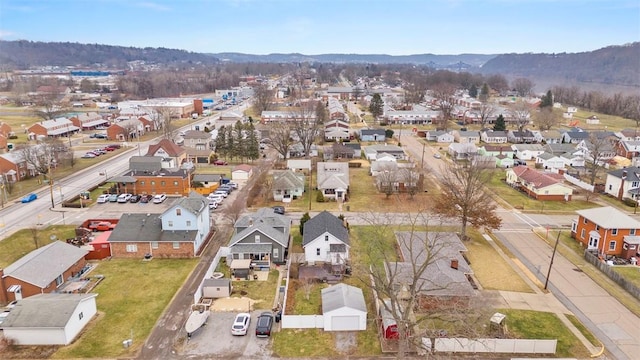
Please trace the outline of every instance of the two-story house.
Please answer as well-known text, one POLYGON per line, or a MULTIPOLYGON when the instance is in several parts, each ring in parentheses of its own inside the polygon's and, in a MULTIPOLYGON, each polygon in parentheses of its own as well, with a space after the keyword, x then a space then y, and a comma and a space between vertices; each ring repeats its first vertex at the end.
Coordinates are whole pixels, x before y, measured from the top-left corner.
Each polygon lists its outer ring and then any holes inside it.
POLYGON ((304 232, 302 245, 304 249, 305 257, 305 261, 312 265, 316 263, 328 263, 332 265, 345 265, 349 257, 349 250, 350 246, 349 239, 349 234, 344 222, 327 211, 323 211, 309 220, 304 225, 304 232))
POLYGON ((605 184, 605 193, 621 200, 628 198, 636 201, 640 200, 640 167, 627 167, 627 168, 615 170, 608 172, 605 184))
POLYGON ((247 262, 249 267, 256 269, 263 269, 268 270, 271 263, 282 264, 286 262, 290 241, 290 232, 291 220, 286 216, 275 213, 273 209, 269 208, 261 208, 257 212, 246 215, 240 218, 234 225, 234 233, 229 243, 231 263, 232 268, 239 269, 234 263, 239 260, 240 263, 247 262))
POLYGON ((183 146, 187 159, 193 163, 202 164, 209 164, 212 158, 213 152, 211 149, 211 135, 207 132, 196 130, 187 130, 183 136, 183 146))
POLYGON ((346 200, 349 188, 350 181, 349 176, 349 167, 348 163, 342 162, 317 162, 317 187, 319 191, 321 191, 325 199, 332 199, 340 201, 346 200))
POLYGON ((608 206, 577 211, 578 218, 572 222, 571 236, 579 242, 588 250, 592 250, 602 257, 613 256, 623 257, 628 259, 632 256, 637 256, 636 251, 629 251, 632 246, 637 252, 637 246, 638 234, 640 234, 640 222, 617 209, 613 207, 608 206))

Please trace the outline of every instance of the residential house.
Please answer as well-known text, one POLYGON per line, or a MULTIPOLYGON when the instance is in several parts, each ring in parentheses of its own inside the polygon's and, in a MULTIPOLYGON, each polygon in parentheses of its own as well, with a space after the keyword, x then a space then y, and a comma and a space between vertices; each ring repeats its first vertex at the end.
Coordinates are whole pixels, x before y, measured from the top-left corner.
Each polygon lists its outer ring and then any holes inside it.
POLYGON ((305 261, 312 265, 316 263, 327 263, 333 265, 345 265, 349 258, 350 243, 348 230, 344 222, 337 217, 326 211, 323 211, 309 220, 304 225, 304 232, 302 244, 305 255, 305 261))
POLYGON ((143 122, 136 117, 135 117, 113 123, 106 130, 108 138, 109 140, 128 141, 137 138, 144 134, 144 126, 143 122))
POLYGON ((531 144, 535 142, 535 136, 531 131, 527 130, 520 131, 516 130, 509 130, 507 136, 509 142, 516 144, 531 144))
POLYGON ((236 181, 237 180, 248 180, 252 175, 253 166, 246 164, 241 164, 236 166, 235 166, 232 171, 231 176, 232 180, 236 181))
POLYGON ((93 112, 91 113, 81 113, 74 116, 69 119, 73 124, 75 126, 83 130, 93 130, 101 126, 109 126, 109 121, 105 119, 98 113, 93 112))
POLYGON ((620 131, 615 134, 617 138, 621 141, 640 141, 640 131, 636 128, 631 129, 627 128, 620 131))
POLYGON ((387 158, 379 160, 375 160, 370 163, 370 175, 377 177, 379 173, 384 172, 389 172, 394 173, 398 171, 398 164, 395 159, 391 160, 388 156, 387 158))
POLYGON ((570 201, 572 196, 573 190, 572 188, 564 184, 564 179, 563 175, 547 172, 543 172, 524 166, 516 166, 506 171, 506 183, 523 191, 536 200, 551 201, 570 201))
POLYGON ((276 213, 270 208, 261 208, 257 212, 246 215, 240 218, 234 225, 234 233, 229 243, 230 253, 230 265, 237 261, 247 260, 254 269, 263 269, 268 270, 272 262, 278 264, 285 264, 291 239, 290 234, 291 221, 288 217, 276 213))
POLYGON ((360 141, 367 142, 383 142, 386 140, 386 136, 385 129, 361 129, 360 132, 360 141))
POLYGON ((531 160, 543 153, 544 153, 544 147, 539 144, 515 144, 511 146, 511 147, 514 152, 515 157, 521 160, 531 160))
POLYGON ((295 199, 303 195, 305 186, 305 176, 301 173, 297 173, 292 170, 273 171, 272 193, 274 201, 291 202, 292 199, 295 199))
POLYGON ((541 132, 542 138, 543 138, 542 142, 546 144, 558 144, 562 143, 563 135, 563 133, 557 130, 551 129, 547 130, 545 130, 541 132))
POLYGON ((506 131, 496 131, 489 129, 485 129, 480 132, 480 137, 481 141, 485 143, 496 144, 506 144, 508 141, 508 135, 506 131))
POLYGON ((342 283, 330 286, 321 290, 322 315, 324 326, 324 331, 363 331, 367 329, 367 308, 362 289, 342 283))
POLYGON ((565 160, 563 157, 549 153, 545 152, 535 157, 536 163, 536 167, 542 168, 546 170, 557 170, 564 169, 566 164, 565 165, 565 160))
POLYGON ((183 146, 187 160, 197 164, 209 164, 214 154, 211 148, 211 135, 207 132, 195 130, 186 130, 183 136, 184 141, 183 146))
POLYGON ((619 141, 615 146, 617 155, 622 156, 626 158, 631 159, 640 155, 640 141, 619 141))
POLYGON ((97 313, 96 298, 98 294, 94 293, 78 294, 42 293, 18 301, 0 326, 6 339, 17 345, 70 345, 97 313))
POLYGON ((615 170, 608 172, 605 184, 605 193, 620 200, 627 199, 632 199, 638 201, 640 200, 640 167, 628 167, 621 169, 615 170))
POLYGON ((186 152, 184 149, 168 139, 163 139, 155 144, 149 145, 148 150, 145 156, 152 156, 159 157, 165 159, 171 159, 172 161, 165 160, 165 167, 177 167, 181 165, 187 158, 186 152))
POLYGON ((333 130, 340 130, 343 132, 349 132, 350 126, 349 122, 343 118, 336 118, 325 121, 324 126, 325 132, 333 130))
POLYGON ((208 205, 209 201, 199 193, 191 192, 188 197, 183 197, 174 202, 168 209, 161 213, 130 213, 122 215, 116 227, 109 238, 112 256, 119 258, 136 258, 141 259, 147 256, 162 258, 190 258, 199 256, 205 242, 210 235, 212 227, 208 205))
POLYGON ((478 131, 456 131, 455 130, 454 135, 456 142, 464 144, 478 144, 480 141, 480 135, 478 131))
POLYGON ((473 272, 463 255, 467 250, 463 243, 455 233, 397 231, 395 235, 402 256, 403 262, 385 262, 385 269, 388 280, 391 281, 396 291, 407 291, 412 284, 416 284, 416 307, 423 311, 452 308, 461 309, 469 308, 471 301, 476 296, 476 291, 470 281, 473 272), (424 265, 426 260, 428 262, 420 275, 420 280, 414 281, 415 267, 424 265))
POLYGON ((347 120, 348 116, 343 106, 338 99, 332 97, 327 99, 327 110, 329 115, 329 119, 338 119, 347 120))
POLYGON ((311 171, 312 167, 311 168, 312 161, 309 159, 288 159, 287 162, 287 169, 294 171, 306 171, 307 173, 311 171))
POLYGON ((38 174, 34 167, 26 162, 23 156, 20 152, 10 152, 8 153, 0 154, 0 175, 8 182, 16 182, 29 177, 37 176, 38 174))
POLYGON ((596 125, 600 124, 600 120, 597 115, 590 115, 586 120, 586 124, 592 125, 596 125))
POLYGON ((112 177, 108 180, 116 184, 118 193, 147 194, 162 194, 180 196, 186 196, 190 193, 192 175, 193 169, 162 168, 162 159, 150 156, 133 156, 129 159, 130 169, 122 175, 112 177))
POLYGON ((591 162, 593 162, 595 156, 600 163, 608 161, 612 159, 616 156, 616 150, 615 143, 605 138, 599 139, 590 139, 584 140, 578 143, 577 149, 581 150, 585 159, 591 162))
POLYGON ((35 139, 39 137, 54 137, 69 136, 78 132, 80 128, 74 125, 72 121, 64 117, 54 119, 41 121, 27 128, 30 138, 35 139))
POLYGON ((454 135, 450 132, 441 130, 431 130, 426 132, 426 140, 429 141, 434 141, 437 143, 452 143, 456 140, 455 139, 454 135))
POLYGON ((385 153, 393 156, 398 160, 405 160, 407 156, 404 151, 400 146, 385 144, 378 144, 376 145, 366 146, 362 149, 364 150, 366 159, 371 160, 376 160, 381 153, 385 153))
POLYGON ((576 128, 572 128, 572 129, 563 133, 562 142, 563 143, 579 144, 581 142, 588 139, 590 134, 590 133, 581 129, 576 128))
POLYGON ((331 148, 325 150, 325 159, 330 160, 346 159, 361 158, 361 149, 359 143, 344 143, 334 142, 331 146, 331 148))
POLYGON ((637 256, 637 247, 638 234, 640 234, 640 222, 621 211, 613 207, 608 206, 577 211, 578 218, 572 222, 571 236, 583 245, 588 250, 597 252, 598 256, 605 257, 614 256, 628 259, 633 256, 637 256), (633 246, 636 251, 630 251, 633 246))
POLYGON ((315 120, 315 114, 305 114, 300 112, 292 111, 262 111, 261 116, 261 123, 266 124, 274 122, 289 123, 295 123, 301 121, 308 121, 314 124, 315 120))
POLYGON ((82 273, 86 264, 85 255, 89 252, 61 241, 55 241, 30 252, 4 269, 0 269, 0 303, 23 299, 37 294, 54 292, 69 279, 82 273))
POLYGON ((407 125, 424 124, 428 124, 435 123, 437 119, 441 116, 441 111, 421 110, 394 110, 392 111, 384 111, 383 117, 386 122, 390 124, 403 124, 407 125))
POLYGON ((349 188, 350 181, 349 176, 349 167, 348 163, 340 162, 317 162, 317 189, 322 192, 325 199, 334 199, 340 201, 346 200, 349 188))
POLYGON ((224 174, 211 174, 205 173, 207 174, 194 174, 191 181, 195 184, 200 184, 203 188, 208 189, 215 190, 222 182, 223 177, 224 179, 224 174))
POLYGON ((500 154, 493 157, 496 159, 496 167, 505 168, 510 168, 514 166, 515 162, 512 156, 509 156, 505 154, 500 154))
POLYGON ((477 149, 479 154, 483 155, 492 156, 504 155, 507 157, 514 158, 514 152, 510 145, 485 145, 477 149))
POLYGON ((343 129, 338 127, 332 127, 330 128, 326 128, 324 132, 324 136, 325 140, 342 141, 351 139, 351 135, 348 130, 343 129))
POLYGON ((453 159, 458 160, 470 159, 478 153, 478 150, 475 144, 471 143, 451 143, 448 148, 448 153, 453 159))

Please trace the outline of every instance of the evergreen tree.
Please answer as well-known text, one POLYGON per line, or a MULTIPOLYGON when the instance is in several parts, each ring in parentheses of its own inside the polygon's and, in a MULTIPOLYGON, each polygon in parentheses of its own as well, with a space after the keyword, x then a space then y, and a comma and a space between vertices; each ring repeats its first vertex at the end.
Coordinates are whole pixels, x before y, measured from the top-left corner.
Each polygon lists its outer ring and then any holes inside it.
POLYGON ((506 127, 505 120, 502 114, 500 114, 497 118, 493 128, 494 131, 505 131, 506 129, 506 127))
POLYGON ((472 84, 470 88, 469 89, 469 96, 473 98, 476 98, 478 95, 478 90, 475 84, 472 84))
POLYGON ((259 140, 254 126, 251 122, 246 128, 247 133, 248 132, 247 140, 246 153, 247 158, 251 160, 255 160, 259 158, 260 154, 259 145, 259 140))
POLYGON ((238 157, 243 161, 247 156, 246 147, 247 149, 244 133, 245 135, 243 124, 239 121, 237 121, 234 126, 233 132, 235 141, 235 148, 232 157, 238 157))
POLYGON ((540 108, 549 108, 553 106, 553 96, 551 90, 548 90, 545 96, 544 94, 541 98, 540 108))
POLYGON ((236 140, 234 137, 234 130, 232 126, 227 126, 225 130, 226 134, 225 133, 226 137, 225 155, 228 157, 232 158, 235 156, 236 150, 236 140))
POLYGON ((490 89, 487 83, 483 83, 482 87, 480 92, 479 99, 481 102, 485 102, 489 99, 490 93, 490 89))
POLYGON ((218 130, 218 135, 215 140, 215 151, 217 156, 220 157, 226 157, 227 153, 226 131, 225 126, 223 126, 218 130))
POLYGON ((305 213, 304 213, 300 220, 299 231, 300 229, 300 235, 303 235, 304 231, 304 225, 309 219, 310 221, 310 216, 308 212, 307 212, 305 213))
POLYGON ((369 106, 369 110, 372 114, 377 121, 378 117, 383 115, 383 109, 384 103, 380 95, 380 94, 377 93, 373 95, 373 96, 369 106))

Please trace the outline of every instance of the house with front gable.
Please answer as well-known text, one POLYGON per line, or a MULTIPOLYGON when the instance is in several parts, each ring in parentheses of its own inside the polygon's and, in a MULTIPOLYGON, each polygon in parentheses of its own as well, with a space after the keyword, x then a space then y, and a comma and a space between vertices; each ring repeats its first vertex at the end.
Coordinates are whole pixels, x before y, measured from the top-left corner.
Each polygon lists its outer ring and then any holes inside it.
POLYGON ((620 200, 629 199, 640 201, 640 167, 626 167, 628 168, 619 169, 608 172, 607 175, 605 185, 605 193, 620 200))
POLYGON ((186 152, 183 148, 176 144, 172 141, 168 139, 163 139, 155 144, 149 145, 148 150, 145 156, 152 156, 159 157, 165 159, 164 163, 166 167, 178 167, 185 161, 187 157, 186 152))
POLYGON ((360 132, 360 141, 367 142, 384 142, 386 139, 386 134, 385 129, 361 129, 360 132))
POLYGON ((531 144, 536 142, 536 137, 531 131, 527 130, 520 131, 516 130, 509 130, 507 134, 508 141, 515 144, 531 144))
POLYGON ((573 128, 568 131, 563 132, 562 143, 580 144, 579 143, 581 142, 588 139, 590 134, 590 133, 581 129, 577 128, 573 128))
POLYGON ((406 160, 406 155, 403 149, 399 146, 387 144, 378 144, 376 145, 366 146, 363 148, 365 155, 366 159, 371 160, 376 160, 380 154, 385 153, 390 155, 396 158, 396 160, 406 160))
POLYGON ((426 140, 429 141, 434 141, 437 143, 452 143, 456 140, 454 136, 451 132, 442 130, 430 130, 426 132, 426 140))
POLYGON ((480 138, 482 142, 492 144, 506 144, 508 141, 508 135, 506 131, 495 131, 491 129, 485 129, 480 132, 480 138))
POLYGON ((192 191, 188 196, 178 199, 168 209, 161 213, 126 213, 122 215, 116 227, 112 232, 109 238, 112 256, 118 258, 133 258, 142 259, 147 255, 159 258, 190 258, 199 256, 207 239, 211 236, 212 225, 208 206, 209 202, 204 196, 192 191))
POLYGON ((448 148, 448 153, 453 159, 458 160, 470 159, 478 153, 478 150, 475 144, 471 143, 451 143, 448 148))
POLYGON ((304 223, 304 231, 302 244, 305 255, 305 260, 308 264, 313 265, 319 263, 324 263, 334 265, 345 265, 349 258, 350 243, 348 230, 344 222, 337 217, 326 211, 323 211, 304 223))
POLYGON ((86 265, 85 256, 89 251, 61 241, 55 241, 30 252, 0 271, 0 304, 29 297, 34 295, 54 292, 70 279, 81 274, 86 265))
POLYGON ((480 133, 477 131, 455 131, 454 134, 455 141, 459 143, 466 144, 478 144, 480 141, 480 133))
POLYGON ((108 139, 113 140, 124 141, 128 141, 144 134, 144 130, 145 128, 143 122, 136 117, 134 117, 111 124, 106 130, 108 139))
POLYGON ((184 149, 186 159, 197 164, 210 164, 213 157, 211 135, 205 131, 193 130, 186 130, 182 138, 184 140, 182 148, 184 149))
POLYGON ((610 206, 575 211, 579 216, 572 222, 571 233, 571 237, 582 244, 583 248, 595 252, 599 256, 605 258, 612 256, 620 257, 627 259, 637 256, 640 230, 640 222, 621 211, 610 206))
POLYGON ((623 141, 621 140, 615 144, 616 153, 618 156, 622 156, 628 159, 632 159, 640 155, 640 141, 631 140, 627 141, 623 141))
POLYGON ((640 141, 640 131, 637 129, 631 129, 627 128, 615 133, 615 134, 617 138, 621 141, 640 141))
POLYGON ((27 163, 21 152, 14 151, 6 153, 0 155, 0 174, 9 182, 15 182, 20 181, 26 178, 37 176, 38 174, 33 165, 27 163))
POLYGON ((317 162, 317 188, 322 194, 325 199, 332 199, 340 201, 346 200, 349 188, 350 181, 349 176, 349 167, 348 163, 342 162, 317 162))
POLYGON ((272 193, 274 201, 291 202, 291 200, 295 199, 303 195, 305 184, 305 177, 302 173, 298 173, 292 170, 273 171, 272 193))
POLYGON ((573 190, 570 186, 564 184, 564 179, 563 175, 550 172, 543 172, 524 166, 516 166, 506 171, 506 183, 513 187, 520 189, 536 200, 555 201, 570 201, 572 196, 573 190))
POLYGON ((540 154, 535 158, 536 162, 536 167, 542 168, 546 170, 557 170, 565 168, 565 159, 560 156, 554 155, 551 153, 543 152, 545 153, 540 154))
POLYGON ((545 144, 557 144, 562 143, 563 135, 563 133, 557 130, 553 129, 548 129, 550 130, 545 130, 541 132, 542 140, 545 144))
POLYGON ((521 160, 531 160, 544 152, 544 147, 539 144, 515 144, 511 146, 511 147, 514 152, 515 157, 521 160))
POLYGON ((577 144, 577 149, 582 151, 584 158, 589 161, 593 161, 594 154, 598 159, 598 161, 603 162, 613 159, 616 155, 616 148, 614 143, 605 139, 596 140, 595 144, 591 140, 587 139, 582 141, 577 144))
POLYGON ((234 225, 234 232, 228 245, 230 253, 229 256, 231 266, 237 269, 237 265, 233 262, 243 262, 247 261, 252 268, 268 269, 272 263, 281 264, 285 264, 291 239, 290 232, 291 220, 286 216, 275 213, 272 208, 260 208, 257 212, 248 214, 238 219, 234 225))
POLYGON ((38 137, 53 138, 64 136, 70 136, 80 131, 80 128, 74 125, 72 121, 65 117, 55 118, 55 119, 40 121, 27 128, 27 132, 29 133, 29 137, 34 139, 38 137))

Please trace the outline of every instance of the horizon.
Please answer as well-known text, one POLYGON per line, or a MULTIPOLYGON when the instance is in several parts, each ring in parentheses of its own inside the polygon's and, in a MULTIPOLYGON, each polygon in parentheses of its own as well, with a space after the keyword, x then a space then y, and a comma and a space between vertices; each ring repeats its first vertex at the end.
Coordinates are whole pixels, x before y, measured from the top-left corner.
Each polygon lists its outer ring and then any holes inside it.
POLYGON ((297 53, 308 56, 330 54, 409 56, 427 54, 439 55, 535 53, 575 53, 592 51, 609 46, 621 46, 640 41, 640 0, 436 0, 429 2, 414 0, 352 0, 348 1, 332 0, 193 0, 181 2, 166 0, 144 1, 106 0, 87 1, 75 0, 44 2, 36 0, 0 0, 0 40, 46 42, 63 42, 144 48, 166 48, 206 54, 229 53, 260 55, 297 53))

